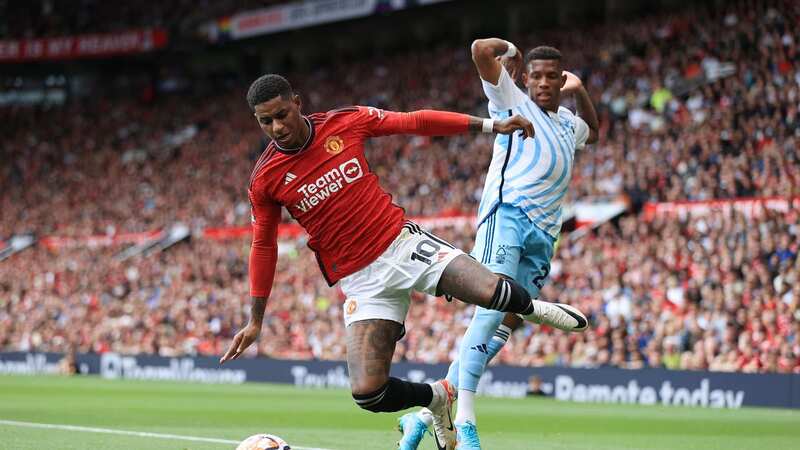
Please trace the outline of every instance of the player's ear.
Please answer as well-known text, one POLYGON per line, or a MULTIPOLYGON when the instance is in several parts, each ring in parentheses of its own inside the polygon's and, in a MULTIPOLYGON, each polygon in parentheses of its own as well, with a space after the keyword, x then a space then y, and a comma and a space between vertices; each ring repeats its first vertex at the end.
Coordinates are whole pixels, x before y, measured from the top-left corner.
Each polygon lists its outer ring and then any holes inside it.
POLYGON ((292 101, 296 106, 297 104, 298 109, 301 109, 302 105, 302 101, 300 96, 297 94, 293 94, 292 97, 292 101))
POLYGON ((561 79, 560 88, 563 88, 567 80, 567 75, 562 71, 561 79))

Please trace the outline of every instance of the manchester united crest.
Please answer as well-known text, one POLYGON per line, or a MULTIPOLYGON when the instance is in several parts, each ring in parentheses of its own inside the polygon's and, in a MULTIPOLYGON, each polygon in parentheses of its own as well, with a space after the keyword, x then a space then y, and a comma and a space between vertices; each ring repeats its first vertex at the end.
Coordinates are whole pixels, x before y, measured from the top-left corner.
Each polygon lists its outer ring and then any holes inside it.
POLYGON ((335 155, 341 153, 344 149, 344 144, 342 139, 338 136, 334 135, 327 138, 325 144, 326 151, 330 154, 335 155))

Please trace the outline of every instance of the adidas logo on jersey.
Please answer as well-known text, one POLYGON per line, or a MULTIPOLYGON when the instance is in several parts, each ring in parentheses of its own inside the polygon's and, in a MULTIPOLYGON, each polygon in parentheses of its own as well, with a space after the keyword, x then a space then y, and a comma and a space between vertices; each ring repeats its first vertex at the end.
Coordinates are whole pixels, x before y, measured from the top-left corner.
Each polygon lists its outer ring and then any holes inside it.
POLYGON ((284 183, 284 185, 286 185, 293 181, 297 176, 294 174, 290 172, 287 172, 285 176, 284 183))

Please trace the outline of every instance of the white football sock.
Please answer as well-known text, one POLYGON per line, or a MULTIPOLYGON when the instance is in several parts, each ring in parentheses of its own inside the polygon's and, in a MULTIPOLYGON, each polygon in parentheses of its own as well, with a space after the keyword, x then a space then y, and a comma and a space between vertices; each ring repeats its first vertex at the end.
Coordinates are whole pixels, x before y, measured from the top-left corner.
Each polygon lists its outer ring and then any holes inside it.
POLYGON ((456 417, 454 421, 455 424, 462 424, 469 422, 476 425, 476 416, 474 408, 474 400, 475 392, 463 389, 459 389, 458 396, 456 417))

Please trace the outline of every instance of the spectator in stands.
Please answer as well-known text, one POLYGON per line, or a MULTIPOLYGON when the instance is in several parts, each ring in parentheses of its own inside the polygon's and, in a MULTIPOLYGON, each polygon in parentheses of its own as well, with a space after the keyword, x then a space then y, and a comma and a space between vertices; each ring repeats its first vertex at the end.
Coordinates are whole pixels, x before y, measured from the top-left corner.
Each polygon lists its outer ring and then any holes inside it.
MULTIPOLYGON (((800 40, 798 3, 780 0, 653 18, 623 26, 603 24, 590 32, 603 38, 588 42, 570 34, 541 35, 576 58, 566 63, 580 70, 602 116, 601 143, 590 153, 578 154, 571 198, 629 195, 634 202, 724 199, 746 196, 795 196, 800 194, 800 132, 797 104, 800 99, 800 40), (672 50, 687 49, 689 63, 672 50)), ((701 370, 800 373, 800 273, 798 212, 714 212, 704 216, 646 218, 634 211, 581 239, 563 238, 544 297, 570 303, 591 312, 593 327, 583 335, 569 336, 548 329, 519 330, 496 360, 504 364, 640 367, 701 370)), ((0 239, 23 232, 66 237, 109 236, 162 229, 180 221, 197 231, 210 226, 243 226, 249 221, 245 176, 264 145, 240 107, 241 93, 221 92, 211 96, 163 97, 151 106, 126 97, 112 103, 102 98, 46 111, 50 120, 41 122, 41 110, 0 107, 0 239)), ((237 324, 247 319, 246 242, 240 239, 219 242, 195 237, 164 252, 118 261, 122 246, 49 249, 41 244, 0 263, 0 348, 26 351, 153 353, 164 355, 219 354, 237 324)), ((356 102, 400 109, 427 107, 464 110, 484 107, 470 61, 456 49, 441 48, 336 66, 298 78, 313 89, 304 94, 315 110, 356 102)), ((466 139, 384 138, 372 144, 367 157, 385 186, 412 215, 468 215, 476 209, 491 144, 489 136, 466 139)), ((264 335, 268 336, 248 353, 283 358, 343 359, 342 295, 312 275, 316 264, 301 239, 281 242, 282 252, 264 335)), ((450 361, 471 315, 466 308, 418 295, 412 301, 430 303, 429 308, 410 308, 407 337, 399 343, 395 358, 421 362, 450 361)), ((470 226, 442 230, 444 237, 464 248, 471 247, 470 226)), ((516 42, 541 42, 525 36, 516 42)))

